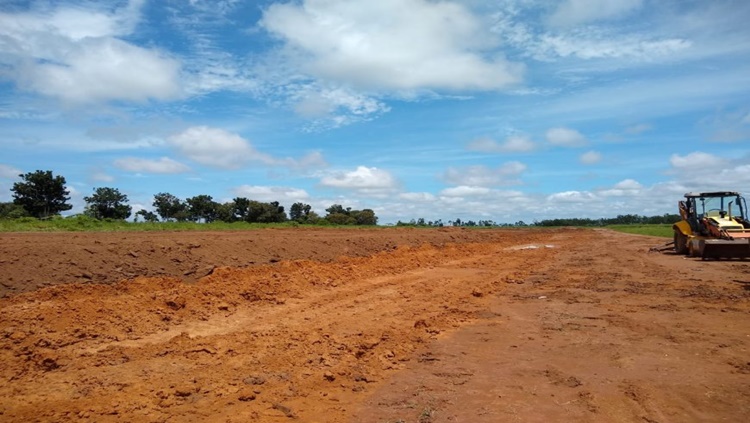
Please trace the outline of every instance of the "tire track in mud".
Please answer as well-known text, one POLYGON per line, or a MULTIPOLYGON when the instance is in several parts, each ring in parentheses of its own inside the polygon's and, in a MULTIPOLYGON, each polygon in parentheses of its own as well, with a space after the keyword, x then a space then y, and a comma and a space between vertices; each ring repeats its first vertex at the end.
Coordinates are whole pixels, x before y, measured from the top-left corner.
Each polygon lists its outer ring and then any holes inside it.
MULTIPOLYGON (((428 269, 421 268, 413 270, 406 269, 396 275, 378 276, 353 284, 326 291, 314 292, 302 301, 295 299, 286 299, 283 308, 272 305, 262 305, 258 307, 237 309, 230 317, 215 315, 208 319, 175 325, 166 331, 154 333, 135 340, 114 341, 101 344, 82 352, 96 353, 110 347, 136 348, 144 345, 164 342, 183 333, 191 338, 224 335, 239 331, 262 332, 281 326, 289 327, 297 323, 299 314, 303 320, 322 314, 335 314, 342 308, 355 308, 357 303, 367 302, 366 312, 371 312, 381 308, 385 304, 409 298, 412 292, 417 290, 425 292, 431 281, 450 279, 446 275, 450 270, 503 251, 505 248, 493 246, 497 251, 446 261, 437 265, 433 264, 436 254, 441 254, 439 250, 429 251, 432 256, 428 269), (276 322, 259 324, 255 323, 261 315, 263 320, 276 322), (292 322, 285 322, 291 320, 289 316, 295 316, 292 322)), ((457 277, 465 276, 474 272, 453 270, 457 277)))
POLYGON ((193 286, 171 279, 142 279, 112 286, 62 286, 7 300, 0 307, 0 316, 8 329, 0 344, 3 348, 0 374, 13 382, 0 388, 0 414, 4 421, 27 421, 30 417, 40 421, 249 421, 287 421, 291 416, 307 421, 344 421, 352 406, 387 377, 413 360, 430 360, 418 354, 427 341, 437 339, 484 314, 489 294, 503 288, 506 275, 521 275, 553 251, 507 251, 507 246, 544 241, 549 235, 531 231, 512 237, 498 236, 494 243, 405 248, 364 258, 347 258, 332 263, 288 262, 242 269, 219 268, 193 286))

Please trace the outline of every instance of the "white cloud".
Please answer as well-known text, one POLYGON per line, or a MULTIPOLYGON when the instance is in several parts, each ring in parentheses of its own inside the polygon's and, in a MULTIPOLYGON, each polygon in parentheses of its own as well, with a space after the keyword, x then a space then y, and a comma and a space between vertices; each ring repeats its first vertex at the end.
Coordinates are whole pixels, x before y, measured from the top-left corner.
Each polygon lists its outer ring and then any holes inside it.
POLYGON ((536 147, 536 145, 529 136, 523 135, 511 135, 502 142, 498 142, 490 138, 484 137, 471 142, 467 147, 469 150, 490 153, 517 153, 533 151, 536 147))
POLYGON ((399 194, 399 198, 405 200, 413 202, 422 203, 430 203, 435 201, 436 199, 435 195, 425 192, 408 192, 399 194))
POLYGON ((580 133, 573 129, 562 127, 550 128, 546 133, 546 138, 549 143, 556 146, 569 147, 579 147, 587 145, 587 139, 580 133))
POLYGON ((642 192, 643 187, 640 183, 632 179, 626 179, 615 184, 613 188, 600 191, 599 194, 605 196, 610 197, 633 196, 637 195, 642 192))
POLYGON ((447 188, 441 191, 439 195, 446 197, 467 197, 484 196, 493 191, 490 188, 474 186, 459 186, 447 188))
POLYGON ((374 97, 346 88, 329 88, 323 87, 316 83, 312 83, 300 86, 291 85, 292 89, 288 94, 294 111, 302 117, 313 120, 308 128, 313 130, 339 127, 361 121, 366 121, 389 111, 390 107, 374 97))
POLYGON ((76 103, 84 103, 117 100, 142 102, 151 98, 162 100, 176 98, 180 92, 178 81, 179 63, 154 51, 137 47, 116 39, 81 40, 63 59, 63 63, 38 63, 19 70, 21 74, 16 79, 21 87, 49 96, 76 103))
POLYGON ((508 162, 497 168, 493 169, 481 165, 471 166, 463 168, 449 168, 442 177, 448 183, 454 185, 463 185, 481 187, 519 185, 521 182, 517 177, 527 169, 526 165, 520 162, 515 161, 508 162))
POLYGON ((574 57, 587 60, 591 59, 616 58, 621 58, 651 60, 673 56, 675 53, 683 52, 692 47, 692 41, 680 38, 675 38, 655 40, 644 40, 640 35, 634 35, 612 38, 611 34, 602 33, 595 36, 588 34, 542 35, 538 44, 532 52, 534 56, 540 59, 546 59, 552 57, 574 57))
POLYGON ((241 197, 245 197, 254 200, 264 202, 277 201, 284 204, 308 200, 310 196, 305 190, 296 188, 275 186, 259 186, 243 185, 233 189, 234 194, 241 197))
POLYGON ((328 166, 328 164, 320 151, 313 151, 298 159, 289 158, 281 159, 276 159, 276 164, 284 165, 290 168, 297 169, 322 168, 328 166))
POLYGON ((296 169, 305 169, 315 167, 323 167, 327 165, 321 153, 316 151, 311 152, 299 159, 289 158, 279 158, 257 151, 247 140, 240 136, 222 129, 203 126, 194 126, 168 138, 168 143, 175 148, 181 154, 196 162, 209 166, 225 169, 238 169, 252 162, 259 162, 271 166, 281 166, 296 169))
POLYGON ((601 161, 602 157, 601 153, 594 151, 588 151, 580 156, 579 161, 583 164, 588 165, 595 164, 601 161))
POLYGON ((307 0, 300 3, 273 4, 265 10, 260 25, 284 42, 286 62, 316 78, 365 89, 406 90, 432 89, 445 90, 496 90, 514 85, 522 79, 523 66, 506 60, 501 56, 492 52, 497 42, 484 32, 480 20, 461 4, 449 2, 431 2, 424 0, 383 0, 375 2, 367 0, 307 0))
MULTIPOLYGON (((706 17, 705 7, 682 8, 645 14, 634 29, 632 22, 583 25, 579 26, 575 24, 616 17, 629 12, 628 6, 637 6, 641 0, 612 1, 608 0, 576 0, 558 3, 556 18, 559 24, 546 29, 539 27, 537 15, 549 10, 549 2, 524 2, 520 4, 514 0, 509 0, 497 6, 497 10, 491 16, 494 22, 491 31, 520 52, 522 56, 545 62, 555 62, 555 72, 559 74, 584 74, 588 71, 614 70, 626 67, 649 66, 655 63, 683 59, 689 56, 713 56, 720 52, 744 50, 742 42, 718 43, 701 34, 711 34, 724 15, 706 17), (704 27, 696 26, 695 22, 704 22, 704 27), (584 59, 587 63, 576 60, 564 60, 560 59, 584 59)), ((738 23, 728 23, 730 28, 742 25, 738 23)), ((716 9, 731 9, 719 5, 716 9)))
POLYGON ((261 154, 252 147, 249 142, 240 136, 221 129, 202 126, 194 126, 168 138, 168 142, 181 154, 198 163, 213 167, 229 169, 237 169, 254 159, 263 161, 270 160, 269 156, 261 154))
POLYGON ((722 191, 742 191, 744 187, 750 185, 750 157, 746 156, 739 158, 728 159, 707 153, 699 152, 694 152, 684 156, 672 155, 670 161, 672 168, 669 173, 674 176, 677 182, 693 191, 709 191, 713 190, 722 191))
POLYGON ((631 179, 627 179, 615 184, 614 188, 616 189, 633 190, 638 190, 642 188, 641 184, 635 180, 631 179))
POLYGON ((566 0, 560 3, 549 18, 549 22, 554 26, 570 26, 577 25, 599 20, 619 18, 633 12, 642 7, 643 0, 566 0))
POLYGON ((111 12, 79 7, 63 7, 53 10, 37 10, 21 13, 0 13, 0 56, 0 63, 8 69, 4 74, 23 89, 72 103, 88 103, 114 100, 142 102, 151 99, 165 100, 178 97, 182 91, 179 83, 180 63, 155 49, 139 47, 117 38, 131 33, 137 20, 139 6, 141 1, 131 3, 128 7, 111 12))
POLYGON ((588 202, 595 199, 597 197, 595 195, 589 192, 585 191, 566 191, 552 194, 547 197, 547 201, 554 203, 583 203, 588 202))
POLYGON ((670 159, 670 163, 674 168, 692 170, 700 172, 703 169, 713 169, 718 167, 722 167, 726 164, 726 160, 710 154, 701 152, 695 152, 682 156, 677 154, 673 154, 670 159))
POLYGON ((320 184, 327 187, 356 190, 362 193, 374 195, 381 195, 392 191, 398 187, 398 181, 388 171, 374 167, 358 166, 355 170, 347 172, 340 172, 324 177, 320 180, 320 184))
POLYGON ((162 174, 173 174, 184 173, 190 171, 189 167, 181 163, 167 157, 163 157, 159 159, 155 160, 131 157, 120 158, 114 161, 114 166, 120 169, 132 172, 140 172, 162 174))
POLYGON ((19 177, 17 176, 24 173, 20 170, 12 166, 3 164, 0 164, 0 178, 14 179, 19 177))

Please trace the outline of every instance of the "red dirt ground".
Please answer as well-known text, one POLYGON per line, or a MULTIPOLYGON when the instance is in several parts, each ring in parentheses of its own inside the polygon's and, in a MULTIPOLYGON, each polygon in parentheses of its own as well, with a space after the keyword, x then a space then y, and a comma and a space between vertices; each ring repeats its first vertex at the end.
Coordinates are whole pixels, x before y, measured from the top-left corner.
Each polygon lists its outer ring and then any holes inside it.
POLYGON ((320 230, 287 229, 243 232, 0 234, 0 279, 5 297, 0 301, 0 421, 183 422, 518 422, 737 422, 750 420, 750 263, 743 261, 704 261, 647 251, 661 239, 594 230, 482 230, 438 229, 320 230))

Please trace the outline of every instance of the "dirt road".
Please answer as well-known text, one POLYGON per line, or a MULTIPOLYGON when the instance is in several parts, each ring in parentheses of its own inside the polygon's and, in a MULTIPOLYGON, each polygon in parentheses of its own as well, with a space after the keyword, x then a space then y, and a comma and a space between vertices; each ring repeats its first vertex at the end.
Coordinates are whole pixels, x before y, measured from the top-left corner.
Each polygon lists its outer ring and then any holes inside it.
MULTIPOLYGON (((276 230, 253 235, 257 250, 241 246, 242 235, 215 234, 128 235, 131 245, 84 235, 37 258, 40 268, 54 263, 61 275, 76 275, 82 266, 98 262, 105 282, 116 260, 146 258, 157 265, 142 273, 157 276, 185 270, 166 266, 175 257, 195 258, 205 275, 192 284, 170 276, 142 277, 111 284, 62 284, 0 299, 0 421, 289 422, 548 422, 736 422, 750 419, 750 263, 739 261, 703 261, 647 252, 658 240, 603 231, 569 229, 516 231, 408 230, 347 231, 276 230), (93 257, 64 265, 73 250, 93 257)), ((19 275, 23 254, 14 255, 0 264, 3 275, 19 275)), ((13 234, 13 242, 22 244, 35 236, 37 245, 54 245, 54 236, 13 234)), ((23 283, 1 276, 10 293, 26 290, 23 283)), ((11 235, 0 235, 3 246, 11 235)))

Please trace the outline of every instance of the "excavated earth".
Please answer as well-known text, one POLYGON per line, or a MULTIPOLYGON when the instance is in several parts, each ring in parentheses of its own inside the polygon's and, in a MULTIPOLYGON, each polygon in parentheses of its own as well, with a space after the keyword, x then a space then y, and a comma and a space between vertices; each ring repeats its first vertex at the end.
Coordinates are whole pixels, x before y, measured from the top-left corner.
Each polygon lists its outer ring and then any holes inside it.
POLYGON ((0 422, 419 422, 750 422, 750 263, 746 261, 707 261, 648 251, 663 240, 602 230, 488 230, 383 228, 362 230, 283 229, 236 232, 113 233, 0 233, 0 422))

